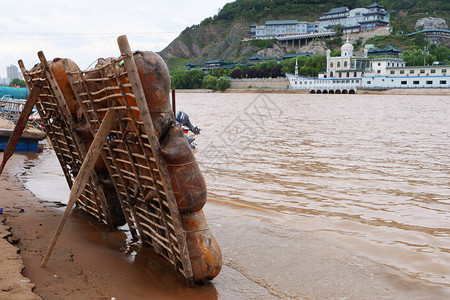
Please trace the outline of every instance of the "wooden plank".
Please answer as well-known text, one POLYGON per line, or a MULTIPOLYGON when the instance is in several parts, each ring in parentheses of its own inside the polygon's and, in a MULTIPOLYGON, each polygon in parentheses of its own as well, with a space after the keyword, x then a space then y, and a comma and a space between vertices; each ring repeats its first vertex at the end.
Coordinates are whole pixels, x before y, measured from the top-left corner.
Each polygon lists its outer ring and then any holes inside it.
POLYGON ((41 267, 45 267, 48 260, 59 237, 71 210, 73 206, 84 190, 86 184, 94 168, 96 162, 100 154, 102 147, 105 142, 110 130, 116 119, 116 115, 113 109, 107 112, 107 113, 95 137, 81 167, 77 177, 72 187, 67 207, 49 246, 41 263, 41 267))

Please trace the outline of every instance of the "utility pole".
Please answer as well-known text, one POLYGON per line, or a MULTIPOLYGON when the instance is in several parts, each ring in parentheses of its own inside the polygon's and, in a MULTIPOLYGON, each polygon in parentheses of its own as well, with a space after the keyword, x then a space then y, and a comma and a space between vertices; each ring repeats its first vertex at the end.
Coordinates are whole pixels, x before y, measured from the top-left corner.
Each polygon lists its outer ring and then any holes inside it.
POLYGON ((424 50, 422 54, 424 55, 424 66, 426 66, 426 58, 429 53, 428 52, 428 47, 426 46, 424 46, 424 50))

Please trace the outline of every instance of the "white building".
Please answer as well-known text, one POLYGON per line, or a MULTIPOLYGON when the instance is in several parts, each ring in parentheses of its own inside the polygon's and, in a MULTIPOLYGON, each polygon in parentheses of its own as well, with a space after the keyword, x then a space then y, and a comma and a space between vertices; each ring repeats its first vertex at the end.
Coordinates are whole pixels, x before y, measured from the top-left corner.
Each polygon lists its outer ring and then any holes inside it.
POLYGON ((318 31, 327 31, 338 25, 342 25, 344 33, 356 32, 369 30, 390 25, 389 24, 389 16, 384 7, 377 4, 376 2, 364 8, 358 8, 351 10, 347 7, 341 7, 332 9, 319 19, 319 24, 318 31))
POLYGON ((378 76, 381 75, 387 75, 387 69, 393 67, 405 67, 406 65, 405 61, 401 59, 397 58, 372 58, 371 61, 371 73, 378 76))
POLYGON ((413 66, 407 67, 405 61, 399 58, 381 57, 353 57, 353 46, 347 41, 341 48, 341 57, 330 57, 331 50, 327 50, 327 71, 316 78, 307 78, 296 75, 286 74, 293 89, 304 89, 308 90, 312 93, 327 93, 331 94, 340 93, 355 93, 359 89, 379 89, 402 88, 450 88, 450 66, 435 65, 431 66, 413 66))
POLYGON ((359 78, 364 75, 364 73, 370 66, 370 62, 369 58, 365 57, 354 57, 353 52, 354 48, 352 44, 347 41, 341 48, 341 57, 331 57, 331 51, 327 49, 327 70, 323 77, 328 78, 359 78))
MULTIPOLYGON (((391 66, 389 67, 378 69, 374 69, 371 73, 367 73, 365 77, 362 77, 361 88, 370 89, 401 88, 450 88, 450 66, 435 65, 433 66, 404 66, 404 62, 402 66, 393 66, 391 60, 391 66)), ((387 66, 388 61, 383 63, 380 67, 387 66)), ((378 62, 374 61, 372 65, 378 66, 378 62)))
POLYGON ((312 23, 304 21, 290 20, 280 20, 278 21, 266 21, 264 25, 259 25, 255 24, 251 25, 250 24, 249 39, 268 39, 281 37, 286 36, 304 34, 312 33, 318 31, 318 22, 312 23))

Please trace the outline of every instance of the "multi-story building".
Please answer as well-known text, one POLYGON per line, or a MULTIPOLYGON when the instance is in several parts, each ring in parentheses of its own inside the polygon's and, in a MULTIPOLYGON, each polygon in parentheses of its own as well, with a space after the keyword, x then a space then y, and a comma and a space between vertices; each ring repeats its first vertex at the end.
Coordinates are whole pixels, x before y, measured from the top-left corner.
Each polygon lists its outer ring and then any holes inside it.
POLYGON ((21 79, 20 74, 18 70, 17 66, 13 65, 9 65, 11 66, 7 66, 7 78, 11 81, 13 79, 17 78, 21 79))
POLYGON ((347 19, 350 13, 348 7, 341 7, 337 8, 332 9, 321 17, 318 22, 319 24, 319 31, 326 31, 340 24, 345 25, 347 21, 347 19))
POLYGON ((350 10, 348 7, 341 7, 332 9, 321 17, 318 22, 319 24, 318 28, 319 32, 323 31, 327 31, 338 25, 343 25, 343 32, 348 33, 369 30, 389 25, 389 14, 385 11, 384 7, 375 2, 365 8, 358 8, 350 10))
POLYGON ((327 52, 327 72, 322 76, 325 78, 359 78, 364 75, 364 72, 369 68, 370 64, 370 60, 366 57, 354 57, 353 54, 354 47, 347 41, 341 48, 341 57, 331 57, 331 52, 329 49, 327 52))
POLYGON ((367 12, 362 14, 363 18, 364 19, 357 22, 361 25, 361 31, 371 30, 380 27, 388 26, 389 24, 389 14, 385 11, 384 7, 375 2, 374 3, 366 7, 368 11, 367 12))
POLYGON ((318 22, 312 23, 304 21, 290 20, 281 20, 277 21, 266 21, 264 25, 258 25, 256 24, 250 25, 250 30, 248 34, 249 39, 267 39, 293 35, 306 34, 316 32, 318 31, 318 22))

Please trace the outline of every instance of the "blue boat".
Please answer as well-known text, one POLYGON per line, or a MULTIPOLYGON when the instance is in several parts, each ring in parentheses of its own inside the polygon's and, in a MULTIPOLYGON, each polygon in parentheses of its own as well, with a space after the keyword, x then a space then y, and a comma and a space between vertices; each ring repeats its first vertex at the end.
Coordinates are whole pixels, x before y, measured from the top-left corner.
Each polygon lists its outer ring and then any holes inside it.
MULTIPOLYGON (((15 151, 32 152, 36 152, 38 149, 39 140, 40 141, 46 138, 46 134, 42 131, 35 129, 31 129, 33 130, 28 130, 24 131, 20 139, 18 144, 15 149, 15 151)), ((13 131, 12 129, 0 129, 0 151, 4 151, 11 135, 13 131)))

